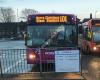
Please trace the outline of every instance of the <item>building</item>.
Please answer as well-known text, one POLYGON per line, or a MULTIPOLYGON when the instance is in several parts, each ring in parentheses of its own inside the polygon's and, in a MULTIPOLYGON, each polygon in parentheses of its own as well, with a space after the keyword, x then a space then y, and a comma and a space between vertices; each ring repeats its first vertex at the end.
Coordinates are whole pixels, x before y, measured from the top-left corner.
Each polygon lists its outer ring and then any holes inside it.
POLYGON ((9 23, 0 23, 0 38, 14 38, 18 39, 19 38, 23 38, 23 32, 27 31, 26 30, 27 24, 26 22, 13 22, 9 23))

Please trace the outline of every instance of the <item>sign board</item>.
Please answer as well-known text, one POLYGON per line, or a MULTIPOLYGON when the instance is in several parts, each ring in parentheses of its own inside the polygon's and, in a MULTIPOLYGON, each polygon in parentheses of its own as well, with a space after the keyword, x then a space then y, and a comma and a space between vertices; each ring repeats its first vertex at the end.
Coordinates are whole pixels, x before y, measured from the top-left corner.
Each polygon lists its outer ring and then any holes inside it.
POLYGON ((59 22, 57 23, 62 22, 67 22, 67 16, 36 16, 36 23, 56 23, 59 22))
POLYGON ((80 72, 80 57, 79 50, 62 50, 60 51, 55 51, 55 71, 58 72, 80 72))
POLYGON ((29 15, 28 18, 28 25, 46 25, 44 24, 48 25, 52 25, 65 24, 71 24, 75 25, 76 24, 76 20, 75 22, 76 18, 75 15, 71 14, 35 14, 33 15, 29 15))

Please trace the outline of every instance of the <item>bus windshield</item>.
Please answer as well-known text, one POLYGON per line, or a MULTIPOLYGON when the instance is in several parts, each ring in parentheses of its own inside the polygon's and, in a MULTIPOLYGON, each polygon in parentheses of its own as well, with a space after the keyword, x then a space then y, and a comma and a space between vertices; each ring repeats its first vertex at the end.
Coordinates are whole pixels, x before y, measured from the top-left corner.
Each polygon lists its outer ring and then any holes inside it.
POLYGON ((56 46, 58 47, 73 46, 77 45, 77 35, 76 26, 74 25, 37 25, 39 26, 34 25, 32 26, 28 26, 27 34, 28 34, 27 46, 38 47, 56 47, 56 46))
POLYGON ((93 38, 94 42, 100 42, 100 27, 98 26, 96 27, 95 25, 93 28, 92 26, 93 38))

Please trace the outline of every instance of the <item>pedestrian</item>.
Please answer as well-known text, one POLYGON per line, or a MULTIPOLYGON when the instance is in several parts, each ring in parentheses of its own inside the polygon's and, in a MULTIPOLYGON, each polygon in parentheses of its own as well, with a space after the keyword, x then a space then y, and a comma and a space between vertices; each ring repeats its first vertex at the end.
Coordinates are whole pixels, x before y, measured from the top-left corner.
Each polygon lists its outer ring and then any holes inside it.
POLYGON ((28 38, 26 31, 24 34, 25 45, 27 45, 27 36, 28 38))

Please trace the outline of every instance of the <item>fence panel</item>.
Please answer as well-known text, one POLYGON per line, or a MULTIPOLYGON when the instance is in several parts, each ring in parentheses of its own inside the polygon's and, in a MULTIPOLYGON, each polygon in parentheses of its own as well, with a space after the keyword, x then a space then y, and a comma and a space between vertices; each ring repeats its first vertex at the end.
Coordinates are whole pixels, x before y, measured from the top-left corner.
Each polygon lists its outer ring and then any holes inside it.
POLYGON ((27 64, 26 54, 26 50, 24 49, 4 49, 0 50, 0 62, 1 66, 0 64, 1 72, 1 74, 6 77, 9 75, 13 75, 25 73, 30 72, 33 65, 31 64, 27 64))
MULTIPOLYGON (((64 72, 65 73, 61 72, 55 72, 55 64, 55 60, 53 60, 54 63, 49 63, 49 62, 53 62, 50 59, 45 61, 49 64, 44 63, 40 63, 42 62, 42 58, 46 55, 39 56, 41 57, 39 64, 35 65, 37 64, 27 64, 27 50, 25 49, 1 49, 0 52, 0 78, 4 80, 10 79, 13 80, 13 79, 15 80, 15 79, 19 80, 24 79, 30 79, 28 80, 34 79, 38 79, 49 80, 46 78, 53 79, 53 78, 60 79, 66 79, 68 75, 68 72, 67 74, 64 72)), ((80 73, 77 73, 73 76, 75 76, 74 78, 79 78, 80 73), (77 76, 78 74, 78 77, 77 76)), ((45 53, 50 55, 52 54, 50 53, 45 53)), ((54 59, 52 56, 50 57, 54 59)), ((70 74, 72 76, 74 75, 70 74)), ((62 48, 61 50, 63 50, 62 48)), ((83 79, 82 77, 81 79, 83 79)), ((47 57, 48 59, 48 56, 47 57)))

